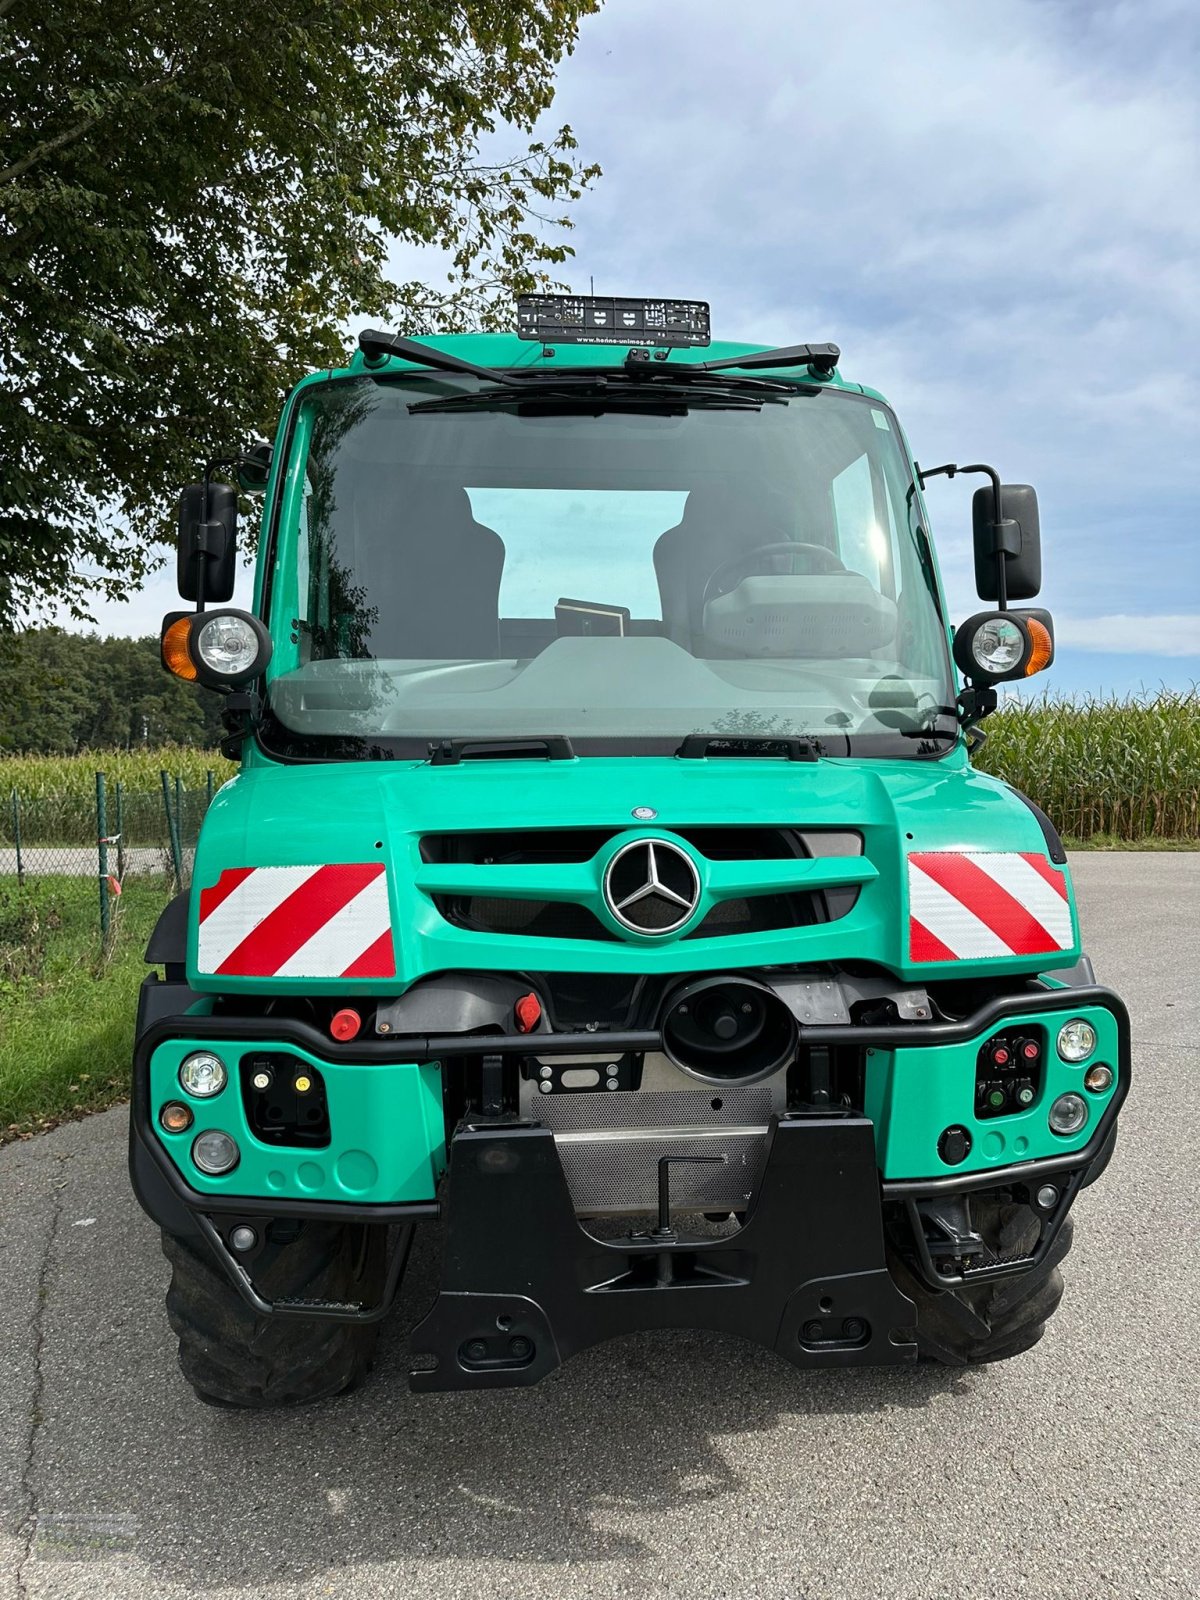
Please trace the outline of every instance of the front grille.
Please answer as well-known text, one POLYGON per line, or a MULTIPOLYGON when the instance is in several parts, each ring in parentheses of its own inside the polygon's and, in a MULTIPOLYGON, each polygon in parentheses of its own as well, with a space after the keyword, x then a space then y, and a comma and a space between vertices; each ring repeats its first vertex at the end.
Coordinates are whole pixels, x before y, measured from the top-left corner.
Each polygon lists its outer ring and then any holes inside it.
POLYGON ((475 931, 521 937, 549 938, 619 942, 589 909, 572 902, 555 902, 504 897, 470 896, 434 896, 434 904, 443 918, 456 926, 475 931))
POLYGON ((801 895, 763 895, 726 900, 714 906, 695 930, 685 935, 686 939, 754 933, 808 925, 815 920, 812 902, 817 897, 801 895))
MULTIPOLYGON (((425 835, 419 844, 422 862, 434 868, 464 868, 463 881, 453 883, 454 893, 432 891, 433 904, 450 924, 479 933, 611 943, 620 940, 587 906, 571 901, 536 899, 487 892, 489 869, 577 866, 593 861, 625 829, 566 828, 562 829, 479 830, 425 835)), ((811 830, 774 826, 664 825, 664 831, 685 840, 697 854, 713 862, 729 863, 862 856, 863 836, 852 830, 811 830)), ((849 913, 858 898, 857 884, 816 891, 801 890, 734 896, 715 905, 684 939, 751 935, 835 920, 849 913)), ((668 927, 678 916, 678 907, 666 901, 638 903, 642 919, 660 909, 662 925, 668 927)), ((691 884, 677 886, 682 894, 691 884)))

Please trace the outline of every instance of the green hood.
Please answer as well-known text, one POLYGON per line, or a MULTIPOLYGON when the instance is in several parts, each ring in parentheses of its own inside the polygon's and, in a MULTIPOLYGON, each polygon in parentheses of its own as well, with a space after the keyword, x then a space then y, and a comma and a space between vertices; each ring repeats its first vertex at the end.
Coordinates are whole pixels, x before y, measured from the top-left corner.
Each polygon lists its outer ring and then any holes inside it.
POLYGON ((778 964, 869 962, 910 981, 1069 966, 1079 955, 1077 925, 1067 870, 1052 865, 1039 819, 1022 799, 998 780, 973 771, 957 751, 939 761, 893 761, 634 758, 472 762, 443 766, 374 763, 248 768, 218 793, 205 821, 195 861, 188 957, 189 982, 199 991, 395 994, 423 976, 447 970, 687 973, 778 964), (695 915, 674 936, 631 935, 614 922, 600 891, 605 866, 619 845, 642 836, 681 842, 697 867, 701 899, 695 915), (955 902, 915 873, 909 856, 941 858, 968 875, 993 862, 1029 879, 1032 867, 1062 905, 1055 936, 1036 949, 1020 933, 1022 910, 1003 889, 982 913, 996 933, 955 959, 955 902), (589 860, 447 866, 422 859, 422 836, 488 830, 551 831, 587 828, 609 836, 589 860), (584 904, 603 925, 595 938, 551 938, 471 930, 444 919, 433 896, 470 894, 584 904), (764 931, 689 938, 712 906, 725 897, 841 889, 849 909, 832 920, 764 931), (687 840, 688 831, 717 826, 856 832, 863 852, 781 860, 709 860, 687 840), (950 932, 919 942, 910 921, 910 884, 920 882, 949 918, 950 932), (358 910, 374 906, 371 959, 354 956, 366 925, 344 901, 361 890, 358 910), (233 947, 260 927, 253 960, 233 947), (311 937, 303 958, 292 950, 311 937))

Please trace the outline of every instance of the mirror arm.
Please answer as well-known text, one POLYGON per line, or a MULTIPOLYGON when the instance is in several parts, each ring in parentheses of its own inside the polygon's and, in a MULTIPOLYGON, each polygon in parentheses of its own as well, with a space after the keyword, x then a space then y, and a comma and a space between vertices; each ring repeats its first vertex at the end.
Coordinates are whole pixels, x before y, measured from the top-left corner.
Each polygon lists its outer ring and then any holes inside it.
POLYGON ((990 477, 993 494, 993 550, 997 565, 997 609, 1004 612, 1007 608, 1007 589, 1006 556, 1020 554, 1019 533, 1013 524, 1003 518, 1001 481, 996 470, 989 465, 980 463, 964 465, 950 463, 931 469, 923 470, 915 463, 917 477, 923 490, 927 479, 938 476, 952 478, 958 474, 982 474, 990 477))

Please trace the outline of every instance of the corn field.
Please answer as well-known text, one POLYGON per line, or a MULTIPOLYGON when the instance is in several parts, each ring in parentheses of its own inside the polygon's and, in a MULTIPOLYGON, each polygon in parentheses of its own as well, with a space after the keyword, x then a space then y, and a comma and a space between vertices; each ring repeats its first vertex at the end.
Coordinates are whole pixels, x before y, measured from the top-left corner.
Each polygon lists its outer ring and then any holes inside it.
MULTIPOLYGON (((972 757, 976 766, 1003 778, 1041 804, 1065 836, 1084 841, 1098 837, 1134 843, 1156 839, 1200 840, 1200 688, 1161 692, 1152 699, 1123 701, 1011 700, 983 725, 987 743, 972 757)), ((177 776, 188 797, 203 793, 210 768, 218 786, 238 769, 215 752, 180 746, 126 751, 85 752, 71 756, 21 756, 0 758, 0 800, 18 790, 32 817, 38 801, 40 834, 83 839, 88 831, 67 818, 86 814, 94 799, 96 769, 104 769, 111 786, 119 782, 128 796, 147 795, 146 806, 157 810, 161 771, 177 776)))
POLYGON ((1010 702, 985 722, 986 744, 973 758, 975 766, 1000 776, 1038 802, 1065 836, 1083 841, 1101 836, 1131 842, 1159 839, 1200 840, 1200 691, 1195 686, 1184 692, 1162 691, 1151 700, 1010 702))
POLYGON ((30 801, 50 796, 92 799, 95 789, 95 773, 103 769, 111 785, 120 782, 127 792, 157 792, 162 770, 179 777, 187 790, 205 789, 207 771, 212 769, 218 786, 234 775, 239 768, 216 752, 187 746, 165 745, 151 748, 85 751, 71 755, 25 755, 0 757, 0 796, 6 796, 14 789, 30 801))

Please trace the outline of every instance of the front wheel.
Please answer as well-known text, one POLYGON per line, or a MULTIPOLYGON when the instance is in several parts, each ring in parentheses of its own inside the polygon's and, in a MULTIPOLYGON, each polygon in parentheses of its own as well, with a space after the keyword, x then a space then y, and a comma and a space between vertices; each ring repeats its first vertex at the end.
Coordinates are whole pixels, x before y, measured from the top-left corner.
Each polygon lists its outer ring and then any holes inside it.
MULTIPOLYGON (((169 1321, 179 1340, 179 1364, 198 1397, 209 1404, 256 1409, 302 1404, 342 1393, 356 1386, 370 1371, 379 1325, 258 1315, 246 1304, 218 1264, 204 1238, 183 1238, 163 1231, 162 1246, 173 1271, 166 1298, 169 1321)), ((387 1228, 315 1223, 275 1223, 253 1265, 254 1284, 267 1299, 309 1299, 376 1304, 384 1288, 387 1228)))
MULTIPOLYGON (((1059 1306, 1064 1287, 1059 1265, 1072 1246, 1073 1224, 1067 1217, 1041 1264, 1016 1276, 940 1290, 931 1288, 898 1257, 890 1255, 889 1268, 897 1283, 913 1301, 917 1311, 917 1341, 919 1356, 949 1365, 979 1364, 1006 1359, 1030 1348, 1042 1338, 1046 1322, 1059 1306)), ((1012 1202, 990 1201, 972 1203, 972 1224, 996 1258, 1009 1259, 1033 1253, 1042 1227, 1029 1207, 1012 1202)))

